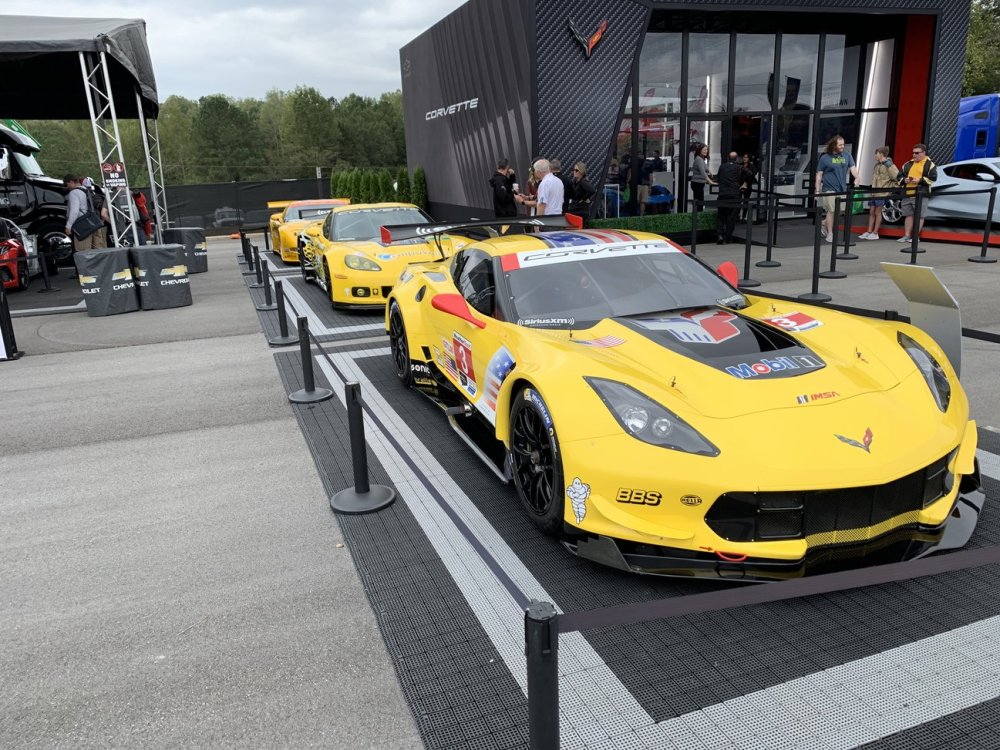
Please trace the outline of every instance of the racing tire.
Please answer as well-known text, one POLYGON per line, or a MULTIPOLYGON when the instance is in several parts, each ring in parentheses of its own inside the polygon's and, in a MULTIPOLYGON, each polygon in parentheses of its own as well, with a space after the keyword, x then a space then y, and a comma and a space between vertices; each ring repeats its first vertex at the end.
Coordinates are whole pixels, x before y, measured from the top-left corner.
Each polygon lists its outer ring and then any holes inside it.
POLYGON ((902 222, 903 218, 900 207, 900 200, 890 199, 885 202, 881 208, 883 222, 894 225, 902 222))
POLYGON ((336 307, 333 297, 333 292, 332 279, 327 260, 324 256, 323 261, 323 271, 325 279, 330 302, 332 306, 336 307))
POLYGON ((27 260, 21 260, 17 262, 18 282, 17 288, 23 292, 28 289, 30 282, 28 264, 27 260))
POLYGON ((565 493, 558 439, 548 408, 537 391, 529 387, 521 390, 514 399, 510 415, 509 440, 512 475, 518 496, 531 521, 545 534, 555 535, 563 529, 565 493))
POLYGON ((306 258, 303 247, 299 246, 297 249, 299 258, 299 264, 304 283, 308 284, 313 281, 313 275, 307 270, 307 266, 312 266, 311 262, 306 258))
POLYGON ((403 318, 398 304, 394 299, 391 305, 389 315, 389 334, 391 355, 397 377, 403 385, 409 387, 413 381, 411 361, 409 354, 408 341, 403 318))

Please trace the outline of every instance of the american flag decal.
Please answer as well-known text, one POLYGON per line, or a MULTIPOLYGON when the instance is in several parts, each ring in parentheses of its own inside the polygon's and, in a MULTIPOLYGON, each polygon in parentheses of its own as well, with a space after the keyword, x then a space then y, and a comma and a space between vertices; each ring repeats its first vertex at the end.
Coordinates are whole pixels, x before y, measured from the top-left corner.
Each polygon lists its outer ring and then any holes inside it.
POLYGON ((606 335, 595 339, 587 340, 572 339, 574 342, 582 345, 591 346, 597 348, 609 348, 618 346, 627 343, 625 339, 612 335, 606 335))
POLYGON ((484 393, 484 404, 491 412, 495 412, 500 387, 515 365, 515 361, 506 347, 501 347, 493 356, 488 365, 484 393))

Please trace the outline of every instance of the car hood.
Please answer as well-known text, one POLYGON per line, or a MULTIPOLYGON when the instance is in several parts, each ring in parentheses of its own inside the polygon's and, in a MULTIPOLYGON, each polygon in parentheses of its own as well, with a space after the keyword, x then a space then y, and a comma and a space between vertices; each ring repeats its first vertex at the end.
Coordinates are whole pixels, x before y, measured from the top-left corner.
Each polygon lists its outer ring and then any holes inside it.
MULTIPOLYGON (((421 237, 387 244, 375 240, 367 241, 357 241, 336 243, 342 249, 348 254, 363 255, 384 268, 407 265, 413 263, 441 260, 441 254, 434 242, 429 242, 421 237)), ((446 256, 450 256, 454 249, 461 247, 461 243, 454 244, 450 238, 442 237, 441 248, 446 256)))
POLYGON ((550 332, 587 350, 585 356, 592 364, 582 363, 582 374, 613 378, 632 385, 667 404, 678 399, 707 418, 729 418, 804 405, 827 406, 863 395, 891 390, 915 371, 908 357, 878 325, 828 310, 808 312, 802 307, 780 309, 767 302, 740 312, 718 307, 603 320, 587 331, 550 332))

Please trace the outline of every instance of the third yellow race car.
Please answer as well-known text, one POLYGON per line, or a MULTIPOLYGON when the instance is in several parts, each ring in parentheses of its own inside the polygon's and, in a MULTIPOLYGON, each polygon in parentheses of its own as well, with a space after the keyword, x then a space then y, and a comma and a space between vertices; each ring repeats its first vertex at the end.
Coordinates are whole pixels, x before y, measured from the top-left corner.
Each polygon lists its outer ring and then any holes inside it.
POLYGON ((347 205, 351 202, 347 199, 314 199, 310 200, 284 201, 268 201, 268 208, 281 208, 280 212, 271 215, 269 222, 269 231, 272 251, 281 257, 282 261, 293 263, 299 261, 298 245, 299 234, 306 226, 326 216, 334 206, 347 205))
MULTIPOLYGON (((787 578, 878 561, 906 559, 966 544, 984 501, 976 458, 977 433, 967 399, 945 349, 923 330, 903 322, 863 317, 737 290, 733 264, 715 270, 659 235, 598 229, 500 236, 466 245, 448 260, 411 266, 389 296, 385 322, 398 379, 435 399, 496 473, 513 483, 527 516, 543 531, 559 536, 571 552, 631 572, 754 580, 787 578)), ((392 239, 469 230, 470 224, 390 228, 392 239)), ((534 224, 566 226, 562 216, 531 220, 534 224)))
POLYGON ((383 307, 388 294, 408 264, 437 259, 446 259, 470 241, 464 238, 439 234, 423 237, 417 232, 407 240, 390 242, 383 237, 382 228, 401 224, 414 225, 432 224, 431 218, 414 205, 402 203, 377 203, 335 207, 323 221, 311 224, 303 231, 300 245, 302 273, 307 282, 315 280, 326 292, 334 307, 361 309, 383 307))

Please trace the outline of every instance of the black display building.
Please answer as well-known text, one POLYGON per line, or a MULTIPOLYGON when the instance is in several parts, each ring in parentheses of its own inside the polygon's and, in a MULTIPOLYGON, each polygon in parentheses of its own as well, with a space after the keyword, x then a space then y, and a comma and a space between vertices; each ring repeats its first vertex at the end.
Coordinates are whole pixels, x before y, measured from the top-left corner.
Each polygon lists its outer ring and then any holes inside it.
POLYGON ((841 133, 858 162, 863 183, 869 182, 875 148, 887 144, 897 165, 908 160, 912 144, 925 141, 940 163, 952 154, 970 10, 969 0, 798 0, 794 2, 706 0, 682 2, 647 0, 471 0, 400 50, 407 153, 410 170, 420 166, 426 171, 431 213, 441 219, 492 215, 488 181, 499 157, 511 160, 522 182, 533 157, 559 157, 568 172, 575 161, 586 162, 592 182, 608 186, 594 211, 616 211, 615 185, 634 201, 636 178, 658 151, 660 159, 650 181, 674 193, 682 211, 687 203, 689 145, 701 141, 710 146, 710 169, 716 169, 723 152, 747 153, 758 167, 762 187, 792 195, 808 192, 816 157, 831 136, 841 133))

